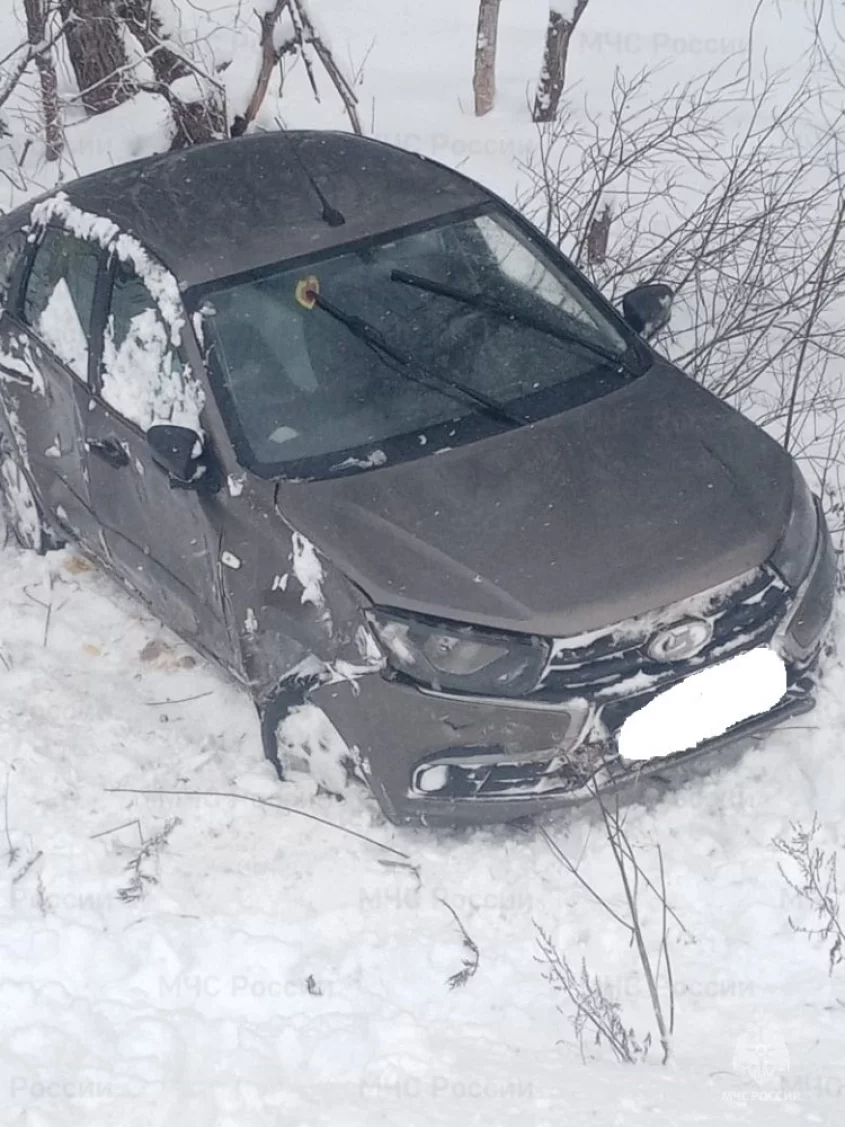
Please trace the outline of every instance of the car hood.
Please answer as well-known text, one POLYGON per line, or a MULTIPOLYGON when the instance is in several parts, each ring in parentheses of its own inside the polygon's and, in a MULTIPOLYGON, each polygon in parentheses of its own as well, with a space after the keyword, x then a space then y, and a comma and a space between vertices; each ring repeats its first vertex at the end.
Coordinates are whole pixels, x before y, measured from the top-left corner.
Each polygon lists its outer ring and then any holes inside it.
POLYGON ((659 360, 648 373, 620 390, 542 422, 438 454, 344 478, 311 483, 280 483, 276 496, 280 513, 379 605, 508 630, 560 637, 594 629, 661 607, 728 580, 766 560, 787 520, 792 494, 791 460, 778 444, 742 416, 669 365, 659 360))

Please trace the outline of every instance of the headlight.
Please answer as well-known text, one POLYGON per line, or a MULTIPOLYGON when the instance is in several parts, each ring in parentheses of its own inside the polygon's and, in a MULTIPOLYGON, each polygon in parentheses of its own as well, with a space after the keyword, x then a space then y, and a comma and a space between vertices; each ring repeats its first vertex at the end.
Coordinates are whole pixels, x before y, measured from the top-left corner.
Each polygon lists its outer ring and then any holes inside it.
POLYGON ((792 510, 783 535, 770 560, 782 577, 791 587, 798 587, 805 579, 814 555, 818 532, 818 511, 813 497, 798 467, 793 465, 794 484, 792 510))
POLYGON ((516 697, 524 695, 535 688, 546 662, 549 648, 537 639, 501 635, 473 628, 421 619, 395 611, 374 610, 367 614, 368 621, 382 646, 391 668, 420 684, 438 691, 449 691, 480 695, 516 697))

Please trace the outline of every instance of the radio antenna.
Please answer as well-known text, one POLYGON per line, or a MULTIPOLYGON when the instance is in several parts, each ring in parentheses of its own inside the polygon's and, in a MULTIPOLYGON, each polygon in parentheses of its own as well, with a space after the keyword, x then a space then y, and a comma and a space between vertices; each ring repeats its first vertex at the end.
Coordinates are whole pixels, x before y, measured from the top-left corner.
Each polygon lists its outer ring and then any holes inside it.
POLYGON ((345 224, 345 218, 342 213, 331 205, 326 196, 307 167, 302 157, 299 146, 287 129, 282 129, 281 132, 285 135, 300 169, 307 179, 322 208, 321 218, 329 227, 337 227, 345 224))

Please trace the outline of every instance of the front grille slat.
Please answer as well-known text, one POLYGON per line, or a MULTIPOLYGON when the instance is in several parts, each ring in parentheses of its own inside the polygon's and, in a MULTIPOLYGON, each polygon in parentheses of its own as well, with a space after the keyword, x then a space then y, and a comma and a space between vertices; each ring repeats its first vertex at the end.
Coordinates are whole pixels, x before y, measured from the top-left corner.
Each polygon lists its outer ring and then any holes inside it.
POLYGON ((565 639, 557 639, 543 679, 531 699, 562 703, 573 696, 588 695, 599 703, 635 692, 660 687, 689 674, 716 660, 766 642, 770 639, 785 611, 788 594, 780 579, 765 569, 761 569, 742 586, 720 599, 717 592, 707 614, 690 613, 682 602, 661 615, 659 623, 626 624, 623 630, 611 629, 585 646, 567 648, 565 639), (712 624, 712 635, 706 647, 696 656, 685 661, 659 662, 648 656, 647 647, 655 632, 686 617, 705 618, 712 624), (646 685, 637 685, 645 677, 646 685))

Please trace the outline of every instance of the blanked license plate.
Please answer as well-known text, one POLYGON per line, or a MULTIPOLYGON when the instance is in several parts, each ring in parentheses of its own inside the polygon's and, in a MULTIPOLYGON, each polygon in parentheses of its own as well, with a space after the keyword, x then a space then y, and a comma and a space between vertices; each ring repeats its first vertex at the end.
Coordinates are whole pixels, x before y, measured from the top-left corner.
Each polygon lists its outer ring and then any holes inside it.
POLYGON ((619 755, 626 761, 647 761, 691 749, 708 740, 716 738, 735 725, 766 712, 779 703, 787 689, 786 668, 781 658, 769 647, 759 647, 691 675, 683 681, 662 692, 627 719, 620 730, 618 738, 619 755))

